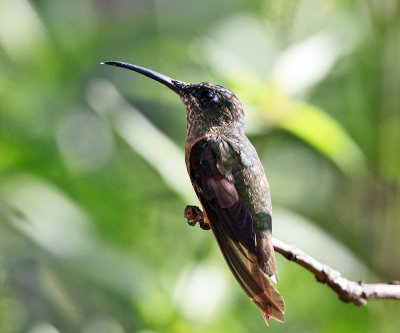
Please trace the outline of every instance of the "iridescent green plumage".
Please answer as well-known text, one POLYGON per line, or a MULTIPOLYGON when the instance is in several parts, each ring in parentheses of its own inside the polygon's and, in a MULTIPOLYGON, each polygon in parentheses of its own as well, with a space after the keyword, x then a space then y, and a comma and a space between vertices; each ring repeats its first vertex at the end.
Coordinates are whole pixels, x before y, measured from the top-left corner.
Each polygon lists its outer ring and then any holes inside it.
POLYGON ((184 90, 182 99, 186 107, 188 128, 186 147, 186 165, 195 190, 206 213, 212 229, 223 254, 236 279, 248 295, 262 309, 266 323, 270 317, 283 321, 284 301, 274 287, 270 285, 264 273, 271 277, 274 281, 278 280, 276 263, 271 240, 272 225, 271 220, 271 203, 268 183, 261 163, 253 146, 244 134, 244 116, 241 104, 235 95, 225 88, 211 84, 189 85, 189 94, 184 90), (203 95, 207 96, 206 100, 201 99, 203 95))
POLYGON ((267 325, 270 317, 280 321, 284 320, 285 305, 282 296, 269 282, 267 276, 277 282, 277 268, 271 238, 272 227, 271 220, 271 203, 268 183, 261 163, 253 146, 244 134, 244 115, 241 103, 231 91, 221 86, 208 83, 190 84, 175 80, 150 70, 138 66, 117 62, 106 62, 109 64, 134 70, 166 85, 180 96, 186 108, 187 114, 187 138, 185 148, 185 157, 187 169, 194 189, 204 209, 204 219, 209 223, 224 257, 233 274, 243 289, 261 310, 267 325))

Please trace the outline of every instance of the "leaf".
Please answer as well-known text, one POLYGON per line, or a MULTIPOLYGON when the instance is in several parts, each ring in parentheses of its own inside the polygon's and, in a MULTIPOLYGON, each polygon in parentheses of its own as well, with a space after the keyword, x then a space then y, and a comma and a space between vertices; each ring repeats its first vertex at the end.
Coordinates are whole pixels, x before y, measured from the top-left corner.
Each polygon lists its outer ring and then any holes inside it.
POLYGON ((366 173, 365 156, 358 146, 341 125, 335 120, 318 107, 303 103, 298 103, 294 111, 282 120, 279 125, 300 138, 322 153, 332 161, 349 177, 355 177, 366 173))

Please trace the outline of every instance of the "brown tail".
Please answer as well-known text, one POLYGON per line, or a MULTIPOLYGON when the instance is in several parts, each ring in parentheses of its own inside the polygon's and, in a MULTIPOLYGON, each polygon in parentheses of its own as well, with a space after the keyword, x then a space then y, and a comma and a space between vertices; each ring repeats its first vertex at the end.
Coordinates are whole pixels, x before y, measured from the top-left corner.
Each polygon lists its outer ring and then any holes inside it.
POLYGON ((285 305, 283 298, 276 288, 272 285, 267 277, 267 274, 276 284, 278 280, 277 267, 272 242, 270 237, 261 236, 257 238, 257 253, 258 267, 250 261, 249 263, 249 267, 257 283, 262 288, 262 293, 255 295, 254 300, 261 310, 266 324, 269 325, 269 318, 271 317, 283 323, 284 319, 285 305))
POLYGON ((282 322, 284 321, 285 305, 283 298, 279 292, 269 281, 266 275, 259 269, 256 273, 253 269, 253 275, 256 280, 262 291, 258 293, 252 297, 253 302, 261 309, 264 319, 267 325, 269 325, 269 319, 272 318, 278 321, 282 322))
POLYGON ((269 318, 272 318, 280 322, 284 322, 284 318, 285 306, 284 299, 274 286, 270 284, 270 288, 272 296, 272 302, 270 301, 271 297, 268 297, 269 300, 267 306, 262 309, 261 308, 262 314, 267 325, 268 327, 269 323, 269 318))
MULTIPOLYGON (((212 230, 227 263, 237 281, 249 297, 261 310, 268 326, 269 318, 273 318, 279 321, 284 321, 285 304, 282 297, 275 287, 270 284, 268 276, 259 265, 257 256, 246 249, 242 247, 241 243, 237 241, 235 236, 229 237, 230 233, 230 229, 224 230, 225 225, 212 225, 212 230)), ((277 268, 267 271, 275 276, 277 268)))

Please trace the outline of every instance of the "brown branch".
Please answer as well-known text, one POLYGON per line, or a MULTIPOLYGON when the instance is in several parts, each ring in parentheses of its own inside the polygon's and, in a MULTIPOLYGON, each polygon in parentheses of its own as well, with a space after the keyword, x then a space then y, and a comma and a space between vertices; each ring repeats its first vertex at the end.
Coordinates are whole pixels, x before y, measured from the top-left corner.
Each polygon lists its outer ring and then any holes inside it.
MULTIPOLYGON (((273 237, 272 239, 274 250, 282 255, 289 260, 295 262, 315 275, 317 281, 327 285, 336 292, 341 300, 347 303, 351 302, 358 306, 362 306, 366 304, 368 299, 393 299, 400 300, 400 281, 393 281, 389 283, 366 284, 349 280, 341 276, 341 273, 333 269, 326 265, 321 263, 293 245, 289 245, 273 237)), ((189 225, 194 226, 198 221, 203 229, 210 229, 209 225, 205 223, 202 211, 196 206, 186 206, 184 213, 185 218, 187 218, 189 225), (208 227, 204 228, 205 224, 208 227)))
POLYGON ((341 276, 341 273, 333 269, 326 265, 319 262, 301 250, 291 245, 286 244, 275 238, 273 238, 273 244, 275 251, 279 253, 289 260, 295 262, 303 267, 313 273, 318 281, 327 285, 336 292, 341 300, 345 302, 351 302, 358 306, 362 306, 366 304, 368 299, 393 299, 400 300, 400 281, 394 281, 389 283, 367 284, 360 282, 351 281, 341 276))

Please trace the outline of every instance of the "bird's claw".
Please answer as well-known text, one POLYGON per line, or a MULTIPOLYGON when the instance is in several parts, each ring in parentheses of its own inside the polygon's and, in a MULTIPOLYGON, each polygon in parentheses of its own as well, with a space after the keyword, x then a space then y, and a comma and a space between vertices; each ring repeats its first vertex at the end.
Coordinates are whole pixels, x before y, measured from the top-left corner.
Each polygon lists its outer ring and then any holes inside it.
POLYGON ((210 229, 210 225, 206 218, 205 218, 204 214, 200 209, 199 207, 195 206, 187 205, 184 211, 184 216, 187 220, 187 221, 190 226, 195 226, 197 222, 198 223, 199 223, 201 228, 204 230, 208 230, 210 229))
POLYGON ((199 223, 204 222, 204 216, 202 211, 196 206, 193 206, 187 205, 184 211, 184 216, 187 220, 189 225, 194 226, 198 221, 199 223))
POLYGON ((192 220, 187 219, 188 224, 191 226, 195 226, 197 222, 196 220, 190 221, 192 220))
POLYGON ((201 222, 199 223, 201 228, 201 229, 206 230, 210 230, 211 228, 209 222, 201 222))

